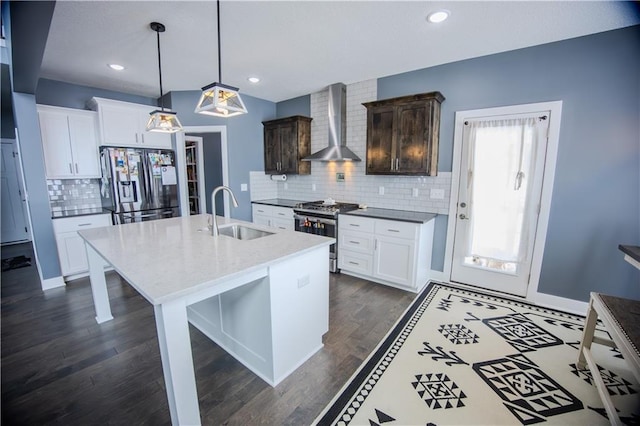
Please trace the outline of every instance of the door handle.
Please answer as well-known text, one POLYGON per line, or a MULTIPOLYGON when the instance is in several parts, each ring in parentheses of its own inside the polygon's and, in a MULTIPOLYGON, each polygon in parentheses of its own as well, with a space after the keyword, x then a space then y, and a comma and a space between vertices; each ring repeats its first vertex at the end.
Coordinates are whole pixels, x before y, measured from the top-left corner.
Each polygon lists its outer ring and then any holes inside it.
POLYGON ((466 215, 462 213, 462 214, 459 215, 459 219, 464 220, 469 220, 469 219, 466 215))

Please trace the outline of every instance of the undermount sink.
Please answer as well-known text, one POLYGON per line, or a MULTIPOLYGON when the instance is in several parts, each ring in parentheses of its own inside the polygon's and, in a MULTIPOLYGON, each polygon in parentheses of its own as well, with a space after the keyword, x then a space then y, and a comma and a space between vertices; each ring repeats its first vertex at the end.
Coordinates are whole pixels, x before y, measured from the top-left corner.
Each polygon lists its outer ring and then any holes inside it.
POLYGON ((274 234, 274 233, 253 228, 237 224, 233 224, 231 225, 223 226, 219 227, 219 234, 241 240, 251 240, 268 236, 274 234))

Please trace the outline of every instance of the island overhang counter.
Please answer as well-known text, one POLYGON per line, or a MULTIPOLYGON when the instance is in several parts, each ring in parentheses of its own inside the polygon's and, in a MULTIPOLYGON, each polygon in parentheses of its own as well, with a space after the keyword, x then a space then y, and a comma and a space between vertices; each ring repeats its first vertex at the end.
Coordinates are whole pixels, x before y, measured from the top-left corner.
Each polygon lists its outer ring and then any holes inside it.
POLYGON ((97 323, 112 320, 104 270, 105 265, 110 266, 153 305, 172 424, 201 424, 188 325, 193 325, 271 385, 275 386, 322 347, 322 336, 328 331, 329 273, 326 260, 332 239, 293 231, 286 231, 219 217, 217 222, 221 228, 234 223, 273 233, 257 239, 241 240, 224 235, 213 237, 207 229, 209 215, 198 215, 84 230, 79 233, 86 243, 97 323))

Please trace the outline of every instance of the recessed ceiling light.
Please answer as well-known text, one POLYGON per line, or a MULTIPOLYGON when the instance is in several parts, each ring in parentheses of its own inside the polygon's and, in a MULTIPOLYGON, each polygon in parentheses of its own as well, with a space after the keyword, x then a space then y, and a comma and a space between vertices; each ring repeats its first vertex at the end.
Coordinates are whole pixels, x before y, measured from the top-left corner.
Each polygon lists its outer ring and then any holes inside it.
POLYGON ((431 13, 427 16, 427 20, 432 23, 439 23, 444 21, 449 17, 450 13, 449 11, 445 10, 441 10, 434 12, 431 13))
POLYGON ((112 69, 117 71, 121 71, 125 69, 125 67, 121 65, 117 64, 108 64, 108 67, 112 69))
POLYGON ((247 80, 250 82, 255 84, 259 82, 260 80, 260 78, 256 77, 249 77, 247 80))

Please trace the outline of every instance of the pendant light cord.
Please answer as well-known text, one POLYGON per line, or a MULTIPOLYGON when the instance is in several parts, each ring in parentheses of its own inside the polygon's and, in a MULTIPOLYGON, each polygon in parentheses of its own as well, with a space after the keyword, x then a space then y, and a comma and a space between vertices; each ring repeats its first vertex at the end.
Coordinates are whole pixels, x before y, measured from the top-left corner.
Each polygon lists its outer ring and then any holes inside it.
POLYGON ((158 58, 159 78, 160 94, 161 106, 161 110, 164 111, 163 89, 162 82, 161 60, 160 41, 160 32, 156 30, 157 36, 157 44, 158 58))
POLYGON ((217 23, 218 55, 218 64, 219 82, 222 83, 221 58, 221 38, 220 33, 221 35, 220 26, 220 0, 217 0, 217 23))

